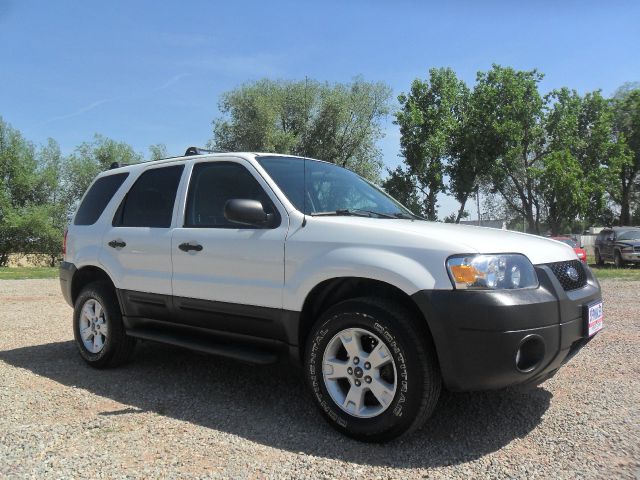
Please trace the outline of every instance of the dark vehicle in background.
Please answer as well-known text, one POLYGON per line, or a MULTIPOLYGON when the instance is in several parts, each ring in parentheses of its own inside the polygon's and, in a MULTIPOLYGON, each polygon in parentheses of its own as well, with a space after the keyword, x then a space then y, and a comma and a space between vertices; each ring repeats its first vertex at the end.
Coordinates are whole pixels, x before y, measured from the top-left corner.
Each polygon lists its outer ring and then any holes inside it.
POLYGON ((568 245, 572 247, 577 256, 579 260, 585 264, 587 264, 587 257, 585 249, 580 245, 574 239, 570 237, 550 237, 554 240, 559 241, 568 245))
POLYGON ((622 267, 629 263, 640 264, 640 227, 613 227, 603 229, 597 236, 594 249, 595 260, 598 265, 603 265, 607 261, 612 261, 618 267, 622 267))

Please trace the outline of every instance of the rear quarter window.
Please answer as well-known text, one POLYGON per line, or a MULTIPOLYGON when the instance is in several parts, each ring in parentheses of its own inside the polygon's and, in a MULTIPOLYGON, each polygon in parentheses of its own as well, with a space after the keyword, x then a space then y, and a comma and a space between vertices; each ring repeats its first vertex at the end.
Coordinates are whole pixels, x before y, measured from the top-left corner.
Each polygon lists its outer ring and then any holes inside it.
POLYGON ((74 225, 91 225, 95 223, 101 215, 113 196, 128 176, 128 173, 118 173, 98 178, 92 185, 84 197, 74 219, 74 225))
POLYGON ((123 200, 114 217, 112 226, 133 227, 170 228, 175 200, 184 165, 175 165, 166 167, 149 169, 140 175, 123 200))

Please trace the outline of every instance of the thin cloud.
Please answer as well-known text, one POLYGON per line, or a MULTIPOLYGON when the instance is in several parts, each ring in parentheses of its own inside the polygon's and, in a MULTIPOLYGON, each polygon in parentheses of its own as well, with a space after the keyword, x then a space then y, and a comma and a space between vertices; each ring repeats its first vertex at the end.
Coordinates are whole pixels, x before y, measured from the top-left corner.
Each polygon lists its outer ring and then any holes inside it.
MULTIPOLYGON (((43 122, 46 124, 79 116, 84 114, 104 104, 126 99, 127 100, 131 100, 145 97, 149 94, 136 94, 134 95, 117 97, 95 101, 88 105, 68 114, 53 117, 43 122)), ((168 88, 177 83, 184 78, 191 75, 186 73, 182 73, 172 77, 163 84, 148 91, 154 93, 161 91, 168 88)))
POLYGON ((181 74, 175 75, 162 85, 151 90, 153 92, 157 92, 165 89, 177 83, 184 78, 188 77, 192 74, 183 73, 181 74))
POLYGON ((94 102, 72 113, 67 114, 50 118, 44 123, 49 123, 70 118, 81 115, 96 108, 101 105, 116 100, 114 99, 103 99, 94 102))
POLYGON ((257 54, 255 55, 215 56, 202 57, 184 61, 182 64, 188 68, 195 68, 230 75, 277 76, 283 75, 284 71, 279 65, 282 58, 267 54, 257 54))

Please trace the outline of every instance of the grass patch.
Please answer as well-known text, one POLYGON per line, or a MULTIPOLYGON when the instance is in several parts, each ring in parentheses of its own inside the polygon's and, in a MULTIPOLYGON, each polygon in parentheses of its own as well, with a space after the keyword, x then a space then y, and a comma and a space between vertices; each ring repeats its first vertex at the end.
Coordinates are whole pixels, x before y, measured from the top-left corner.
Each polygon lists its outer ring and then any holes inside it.
POLYGON ((594 265, 590 265, 594 273, 599 280, 608 279, 614 279, 634 281, 640 281, 640 268, 636 267, 631 267, 617 268, 611 265, 607 265, 600 267, 594 265))
POLYGON ((58 278, 58 267, 0 267, 0 280, 9 280, 32 279, 58 278))
POLYGON ((640 265, 633 265, 620 268, 615 267, 612 263, 607 262, 602 266, 597 266, 595 263, 595 259, 593 256, 589 255, 587 259, 590 267, 599 280, 606 279, 635 280, 640 281, 640 265))

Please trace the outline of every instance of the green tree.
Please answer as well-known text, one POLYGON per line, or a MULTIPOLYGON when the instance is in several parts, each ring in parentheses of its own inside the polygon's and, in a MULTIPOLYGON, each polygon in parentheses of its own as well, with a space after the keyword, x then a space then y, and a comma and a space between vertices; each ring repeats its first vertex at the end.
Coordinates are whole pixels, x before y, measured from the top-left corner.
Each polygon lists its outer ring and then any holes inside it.
POLYGON ((543 112, 543 100, 538 90, 538 85, 544 76, 535 70, 529 71, 517 71, 512 68, 494 65, 490 71, 478 74, 475 92, 478 107, 482 110, 486 122, 485 141, 494 146, 491 153, 489 177, 489 181, 492 191, 500 193, 508 207, 526 220, 528 232, 540 233, 541 211, 537 184, 538 174, 544 143, 544 133, 541 123, 543 112))
POLYGON ((78 202, 98 173, 108 169, 114 163, 130 164, 137 163, 143 160, 143 156, 135 151, 130 145, 96 134, 92 141, 81 143, 67 159, 63 177, 61 181, 64 190, 65 202, 69 213, 73 211, 78 202))
POLYGON ((614 146, 611 140, 611 111, 607 102, 598 91, 581 96, 574 90, 562 88, 551 92, 545 97, 546 111, 543 120, 546 138, 542 163, 539 172, 541 199, 552 234, 558 234, 563 225, 571 225, 576 217, 585 218, 589 224, 594 222, 601 214, 605 205, 604 199, 606 180, 611 176, 612 155, 614 146))
POLYGON ((388 171, 389 175, 382 183, 382 187, 391 195, 411 211, 420 215, 424 215, 424 205, 416 187, 414 180, 400 165, 394 171, 388 171))
POLYGON ((617 176, 616 182, 612 183, 609 192, 612 198, 620 207, 620 216, 619 221, 620 225, 627 225, 631 224, 632 201, 637 193, 638 183, 640 183, 640 89, 627 91, 612 100, 614 115, 613 128, 615 137, 617 166, 616 170, 617 176))
POLYGON ((546 208, 546 221, 552 235, 556 236, 560 234, 563 226, 570 225, 577 216, 585 214, 588 195, 585 185, 583 171, 578 160, 567 150, 563 151, 554 151, 544 156, 539 174, 539 180, 540 200, 546 208))
POLYGON ((160 143, 154 144, 149 146, 150 160, 154 161, 166 158, 168 157, 167 149, 165 144, 160 143))
POLYGON ((276 81, 265 79, 243 85, 222 95, 219 105, 222 116, 213 122, 213 137, 209 143, 212 148, 233 151, 267 151, 320 158, 353 170, 373 180, 378 179, 382 164, 380 151, 376 145, 377 140, 383 137, 382 122, 389 113, 390 88, 382 83, 372 83, 356 78, 351 84, 329 84, 312 80, 294 81, 276 81))
POLYGON ((61 250, 62 229, 60 223, 60 207, 54 203, 59 196, 57 177, 60 170, 60 159, 59 150, 55 142, 51 141, 39 151, 16 130, 0 118, 0 266, 6 266, 10 253, 47 253, 56 256, 61 250))
POLYGON ((446 68, 429 70, 429 79, 424 81, 419 79, 413 80, 409 94, 401 94, 398 98, 401 108, 396 114, 396 123, 400 128, 401 137, 400 141, 403 166, 391 172, 384 185, 392 196, 407 197, 399 187, 408 183, 414 185, 415 197, 420 199, 420 208, 417 212, 429 220, 437 220, 437 194, 445 191, 444 178, 446 161, 451 152, 452 138, 457 128, 460 105, 466 93, 467 89, 463 82, 458 80, 453 70, 446 68))
POLYGON ((497 145, 490 141, 491 135, 488 113, 484 107, 481 90, 476 87, 471 93, 467 88, 462 90, 457 114, 458 122, 453 132, 448 164, 445 169, 449 181, 447 186, 448 190, 460 204, 459 208, 454 220, 457 224, 464 217, 467 200, 481 190, 487 189, 493 159, 497 157, 497 145))

